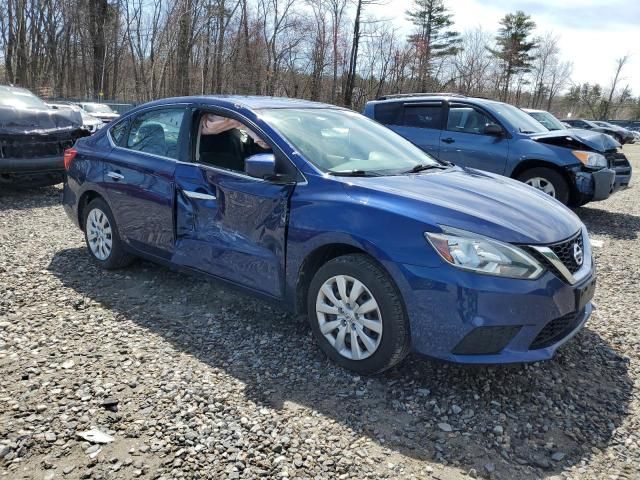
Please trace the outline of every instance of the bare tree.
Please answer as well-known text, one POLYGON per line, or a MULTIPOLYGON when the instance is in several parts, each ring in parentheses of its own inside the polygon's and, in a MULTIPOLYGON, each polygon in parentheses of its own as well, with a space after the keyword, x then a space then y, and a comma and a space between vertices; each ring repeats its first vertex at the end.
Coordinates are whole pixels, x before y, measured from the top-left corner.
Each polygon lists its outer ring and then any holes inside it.
POLYGON ((616 60, 616 67, 614 77, 612 81, 608 96, 603 108, 601 118, 605 120, 609 118, 609 113, 612 101, 616 91, 622 70, 627 63, 629 59, 629 54, 622 57, 617 59, 616 60))

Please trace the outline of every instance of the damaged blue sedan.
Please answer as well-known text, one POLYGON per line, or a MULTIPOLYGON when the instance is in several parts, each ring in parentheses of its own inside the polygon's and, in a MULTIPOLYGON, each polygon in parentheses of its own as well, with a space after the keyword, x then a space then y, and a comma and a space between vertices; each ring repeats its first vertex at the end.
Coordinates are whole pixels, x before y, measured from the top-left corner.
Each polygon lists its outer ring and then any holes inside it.
POLYGON ((375 374, 397 365, 409 352, 460 363, 530 362, 548 359, 583 327, 591 313, 596 275, 587 230, 575 214, 545 193, 503 176, 455 166, 434 158, 390 130, 364 116, 342 108, 306 101, 258 97, 200 97, 164 99, 138 107, 92 136, 80 139, 65 154, 66 177, 62 201, 67 214, 83 231, 92 261, 106 269, 123 268, 139 257, 224 282, 308 316, 310 327, 322 351, 341 366, 365 374, 375 374))

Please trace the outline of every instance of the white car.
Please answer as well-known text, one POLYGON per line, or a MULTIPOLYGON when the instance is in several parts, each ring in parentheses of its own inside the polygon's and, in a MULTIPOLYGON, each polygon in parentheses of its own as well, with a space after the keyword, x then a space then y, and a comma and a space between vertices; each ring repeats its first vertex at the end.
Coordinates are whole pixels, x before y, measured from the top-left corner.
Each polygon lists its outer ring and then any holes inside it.
POLYGON ((58 110, 71 110, 80 112, 81 116, 82 116, 83 128, 90 132, 90 133, 94 133, 104 126, 105 124, 103 121, 91 115, 79 106, 74 104, 68 103, 47 103, 48 107, 58 110))
POLYGON ((101 103, 89 102, 81 102, 79 105, 89 114, 99 119, 105 123, 108 123, 120 117, 120 116, 117 112, 113 111, 109 105, 101 103))

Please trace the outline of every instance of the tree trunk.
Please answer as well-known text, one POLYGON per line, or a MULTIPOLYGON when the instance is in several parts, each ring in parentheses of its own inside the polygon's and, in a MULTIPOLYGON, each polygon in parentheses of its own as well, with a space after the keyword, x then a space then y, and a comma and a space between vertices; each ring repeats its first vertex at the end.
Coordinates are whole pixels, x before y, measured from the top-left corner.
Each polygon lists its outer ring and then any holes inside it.
POLYGON ((355 79, 357 70, 357 66, 359 43, 361 32, 360 34, 360 29, 362 5, 362 0, 358 0, 357 5, 353 34, 349 66, 347 74, 344 95, 343 102, 346 107, 351 107, 353 100, 353 93, 355 86, 355 79))

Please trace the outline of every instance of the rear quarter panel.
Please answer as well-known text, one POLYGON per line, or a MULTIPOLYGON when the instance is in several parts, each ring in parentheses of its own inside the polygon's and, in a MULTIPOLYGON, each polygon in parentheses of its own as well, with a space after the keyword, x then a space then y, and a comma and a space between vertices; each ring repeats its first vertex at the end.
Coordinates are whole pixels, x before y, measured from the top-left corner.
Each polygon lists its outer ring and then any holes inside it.
POLYGON ((105 164, 104 160, 111 150, 110 144, 103 131, 94 136, 79 139, 74 147, 78 152, 70 168, 66 173, 62 198, 63 207, 67 214, 76 225, 82 228, 80 207, 83 196, 89 192, 94 192, 106 199, 107 193, 104 181, 105 164))

